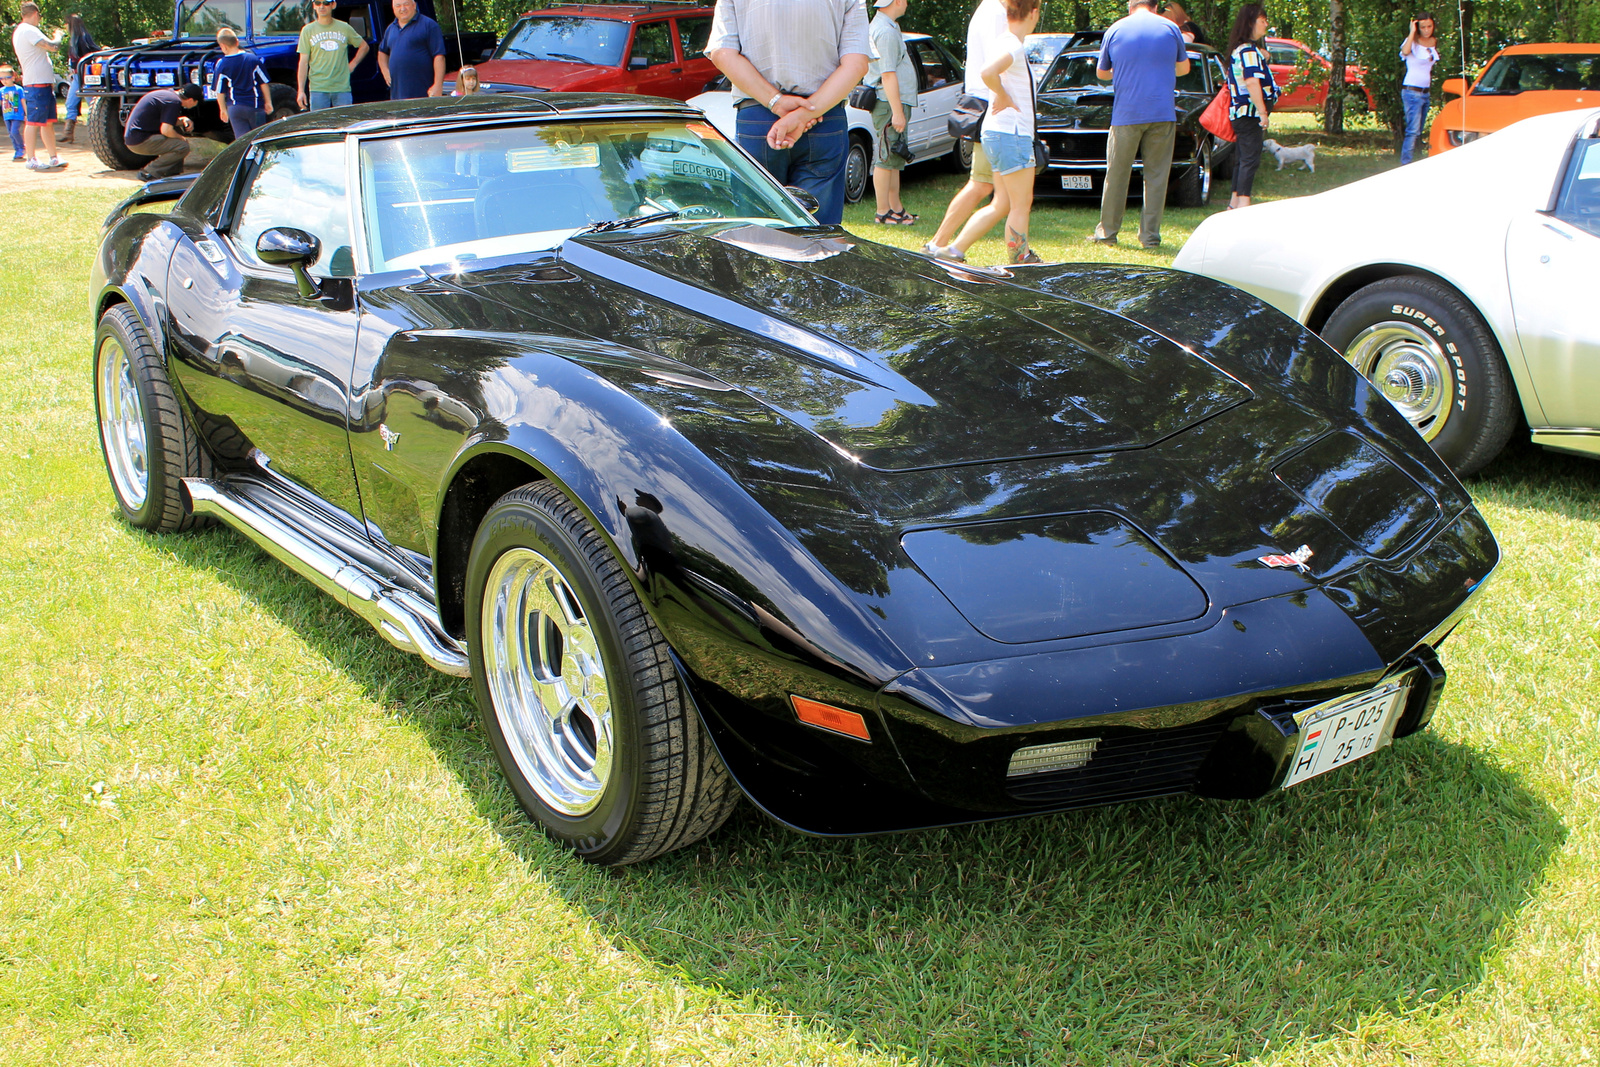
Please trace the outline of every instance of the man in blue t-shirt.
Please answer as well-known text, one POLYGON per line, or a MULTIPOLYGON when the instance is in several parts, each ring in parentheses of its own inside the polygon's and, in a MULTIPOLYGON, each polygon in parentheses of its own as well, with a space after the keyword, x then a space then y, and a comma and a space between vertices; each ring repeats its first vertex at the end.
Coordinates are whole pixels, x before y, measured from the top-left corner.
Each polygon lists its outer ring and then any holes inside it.
POLYGON ((230 124, 236 139, 267 122, 272 110, 269 79, 258 57, 252 53, 241 49, 235 31, 224 26, 215 37, 224 56, 215 65, 210 89, 212 98, 218 103, 220 117, 230 124))
POLYGON ((443 35, 438 23, 432 19, 418 14, 415 0, 393 0, 394 22, 387 27, 378 48, 380 70, 391 89, 391 100, 442 96, 445 67, 443 35))
POLYGON ((1191 69, 1185 42, 1176 24, 1156 13, 1156 0, 1128 0, 1129 15, 1113 24, 1103 37, 1097 69, 1098 79, 1112 81, 1114 96, 1100 219, 1090 241, 1115 245, 1126 205, 1127 192, 1135 156, 1142 157, 1144 193, 1140 222, 1140 242, 1147 250, 1160 247, 1160 230, 1174 145, 1176 124, 1175 81, 1191 69))

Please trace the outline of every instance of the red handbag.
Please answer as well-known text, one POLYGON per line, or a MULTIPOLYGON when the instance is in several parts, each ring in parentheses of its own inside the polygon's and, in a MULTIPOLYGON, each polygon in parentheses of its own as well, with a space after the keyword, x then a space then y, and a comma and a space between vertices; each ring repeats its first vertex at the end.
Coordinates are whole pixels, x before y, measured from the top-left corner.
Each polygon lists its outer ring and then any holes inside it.
POLYGON ((1201 126, 1222 140, 1232 142, 1236 140, 1228 113, 1232 94, 1226 85, 1217 94, 1204 110, 1199 119, 1201 126))

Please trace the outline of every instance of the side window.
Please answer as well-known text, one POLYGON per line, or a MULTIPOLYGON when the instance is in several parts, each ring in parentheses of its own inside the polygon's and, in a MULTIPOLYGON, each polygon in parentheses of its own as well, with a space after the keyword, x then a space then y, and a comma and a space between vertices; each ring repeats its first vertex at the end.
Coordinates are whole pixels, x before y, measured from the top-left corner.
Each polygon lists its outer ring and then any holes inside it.
POLYGON ((1226 84, 1226 77, 1222 61, 1216 56, 1208 57, 1213 89, 1222 89, 1226 84))
POLYGON ((929 40, 909 42, 914 56, 918 62, 922 75, 921 92, 939 88, 956 80, 956 76, 942 54, 929 40))
POLYGON ((683 60, 687 62, 702 57, 709 40, 712 21, 710 17, 698 17, 696 18, 678 18, 677 24, 683 60))
POLYGON ((1564 186, 1553 214, 1558 218, 1584 230, 1600 238, 1600 137, 1580 140, 1574 148, 1564 186))
POLYGON ((317 237, 322 250, 308 271, 318 277, 344 277, 354 274, 348 221, 345 143, 341 140, 265 149, 244 194, 230 235, 242 259, 259 264, 254 247, 262 232, 277 226, 297 228, 317 237))
POLYGON ((671 63, 675 61, 670 24, 667 20, 638 24, 635 33, 628 63, 629 70, 671 63))
POLYGON ((1301 61, 1301 54, 1298 49, 1288 46, 1273 45, 1269 47, 1269 64, 1293 67, 1297 66, 1301 61))
POLYGON ((1189 53, 1187 57, 1190 61, 1190 68, 1187 74, 1180 77, 1176 80, 1176 89, 1180 92, 1202 94, 1206 92, 1205 74, 1200 63, 1195 61, 1201 57, 1193 53, 1189 53))

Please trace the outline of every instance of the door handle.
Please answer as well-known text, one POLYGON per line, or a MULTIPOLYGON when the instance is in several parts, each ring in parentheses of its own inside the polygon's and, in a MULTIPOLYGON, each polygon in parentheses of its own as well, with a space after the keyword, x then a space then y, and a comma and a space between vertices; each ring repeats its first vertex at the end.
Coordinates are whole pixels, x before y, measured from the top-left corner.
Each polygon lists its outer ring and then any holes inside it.
POLYGON ((674 67, 670 68, 670 72, 676 74, 680 74, 683 72, 681 67, 674 67))

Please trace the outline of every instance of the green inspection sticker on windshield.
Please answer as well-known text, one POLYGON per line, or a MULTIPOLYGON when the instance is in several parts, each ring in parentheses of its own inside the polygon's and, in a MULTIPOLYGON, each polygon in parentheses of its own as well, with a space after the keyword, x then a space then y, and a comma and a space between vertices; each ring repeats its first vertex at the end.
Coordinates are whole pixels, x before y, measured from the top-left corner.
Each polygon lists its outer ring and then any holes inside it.
POLYGON ((557 141, 550 145, 511 150, 506 153, 507 170, 512 173, 599 167, 598 145, 591 143, 573 145, 563 141, 557 141))

